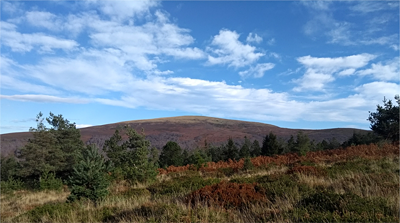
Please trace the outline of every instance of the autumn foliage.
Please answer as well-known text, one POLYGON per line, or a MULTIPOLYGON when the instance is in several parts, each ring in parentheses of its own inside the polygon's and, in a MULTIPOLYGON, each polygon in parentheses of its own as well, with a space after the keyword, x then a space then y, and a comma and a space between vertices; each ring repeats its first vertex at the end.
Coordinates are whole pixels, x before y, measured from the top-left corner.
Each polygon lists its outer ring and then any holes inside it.
POLYGON ((186 199, 186 203, 194 205, 199 204, 205 204, 209 206, 215 205, 227 208, 234 207, 240 208, 244 207, 249 204, 264 203, 268 201, 266 196, 265 191, 262 187, 255 183, 251 184, 242 183, 242 184, 223 181, 221 182, 210 186, 206 186, 189 194, 186 199))
MULTIPOLYGON (((255 167, 264 167, 272 164, 279 165, 291 165, 302 162, 308 162, 319 163, 324 162, 333 163, 343 161, 351 160, 355 158, 374 159, 391 156, 399 156, 399 149, 397 145, 391 144, 384 144, 380 146, 373 144, 368 145, 360 145, 348 147, 344 149, 341 148, 337 149, 309 152, 304 156, 300 156, 296 153, 292 153, 283 155, 277 155, 272 157, 268 156, 259 156, 251 159, 251 161, 255 167)), ((214 162, 209 162, 199 168, 199 171, 206 172, 210 172, 217 171, 222 168, 231 168, 236 172, 242 169, 244 164, 244 158, 237 161, 233 160, 214 162)), ((166 174, 176 172, 181 172, 195 169, 194 165, 188 165, 179 167, 171 166, 166 169, 159 169, 159 174, 166 174)), ((303 166, 299 169, 292 170, 298 172, 307 171, 316 173, 315 170, 311 170, 308 166, 306 171, 303 166)))

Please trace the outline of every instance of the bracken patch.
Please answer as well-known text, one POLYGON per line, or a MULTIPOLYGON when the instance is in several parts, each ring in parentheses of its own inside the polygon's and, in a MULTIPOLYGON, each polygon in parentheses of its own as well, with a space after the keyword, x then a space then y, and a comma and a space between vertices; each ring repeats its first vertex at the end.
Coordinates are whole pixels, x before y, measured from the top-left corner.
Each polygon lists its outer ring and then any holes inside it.
POLYGON ((250 204, 262 203, 269 202, 265 194, 265 189, 260 186, 256 183, 251 184, 243 183, 234 183, 223 181, 221 182, 210 186, 206 186, 200 189, 193 192, 186 197, 186 202, 191 205, 204 204, 211 206, 215 205, 227 208, 242 208, 247 206, 250 204))

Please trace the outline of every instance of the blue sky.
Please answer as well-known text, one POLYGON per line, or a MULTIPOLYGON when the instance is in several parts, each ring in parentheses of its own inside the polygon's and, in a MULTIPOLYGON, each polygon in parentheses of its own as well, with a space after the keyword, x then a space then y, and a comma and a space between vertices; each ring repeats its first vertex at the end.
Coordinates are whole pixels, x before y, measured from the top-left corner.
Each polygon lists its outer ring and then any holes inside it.
POLYGON ((62 115, 80 127, 105 124, 123 121, 187 115, 200 115, 241 120, 262 122, 288 128, 317 129, 344 127, 368 129, 368 111, 376 111, 376 104, 381 104, 384 97, 391 99, 399 92, 399 1, 268 1, 243 2, 209 1, 93 1, 1 1, 1 66, 0 71, 1 133, 25 131, 36 126, 35 117, 41 110, 47 117, 50 112, 62 115))

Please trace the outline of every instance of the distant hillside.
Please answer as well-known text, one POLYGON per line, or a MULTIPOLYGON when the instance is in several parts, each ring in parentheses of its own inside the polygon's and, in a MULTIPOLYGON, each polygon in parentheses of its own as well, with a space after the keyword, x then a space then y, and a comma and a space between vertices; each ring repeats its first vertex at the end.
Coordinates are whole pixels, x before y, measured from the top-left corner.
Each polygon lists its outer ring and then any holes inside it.
MULTIPOLYGON (((257 139, 261 144, 264 137, 271 131, 279 137, 287 140, 292 135, 296 135, 299 129, 292 129, 282 128, 272 125, 262 123, 232 120, 200 116, 181 116, 179 117, 163 118, 122 122, 98 126, 94 126, 81 129, 82 140, 87 144, 93 143, 102 148, 105 140, 111 137, 116 129, 123 129, 124 126, 129 126, 139 131, 144 130, 146 137, 150 141, 152 145, 160 149, 169 141, 176 141, 183 149, 192 149, 204 145, 205 140, 210 144, 215 145, 219 145, 226 142, 229 137, 233 138, 236 143, 241 144, 244 140, 245 135, 251 140, 257 139)), ((336 129, 312 130, 300 130, 305 133, 312 139, 319 141, 335 138, 340 142, 347 140, 355 132, 369 132, 365 130, 346 128, 334 128, 336 129)), ((18 148, 24 145, 32 135, 28 132, 2 134, 0 148, 3 155, 11 154, 18 148)))

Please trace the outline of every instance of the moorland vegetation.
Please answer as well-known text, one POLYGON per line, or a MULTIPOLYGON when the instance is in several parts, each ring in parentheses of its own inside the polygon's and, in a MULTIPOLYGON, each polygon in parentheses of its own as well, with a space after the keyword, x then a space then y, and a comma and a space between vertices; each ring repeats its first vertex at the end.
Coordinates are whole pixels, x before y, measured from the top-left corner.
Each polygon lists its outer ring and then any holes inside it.
POLYGON ((285 142, 272 132, 267 133, 262 143, 245 138, 243 145, 236 144, 230 138, 225 145, 215 146, 206 143, 200 147, 190 151, 183 149, 175 142, 170 141, 159 151, 145 139, 144 131, 138 132, 129 128, 118 130, 106 141, 102 150, 80 141, 80 133, 76 126, 61 115, 50 114, 49 118, 44 118, 41 112, 37 117, 37 127, 29 130, 34 134, 26 146, 18 149, 14 156, 1 157, 1 222, 285 222, 399 222, 399 216, 399 99, 396 95, 397 106, 385 99, 369 117, 372 132, 362 135, 354 133, 347 141, 340 143, 333 138, 319 142, 312 141, 302 131, 285 142), (121 133, 126 134, 128 139, 122 141, 121 133), (45 121, 51 126, 46 128, 45 121))

